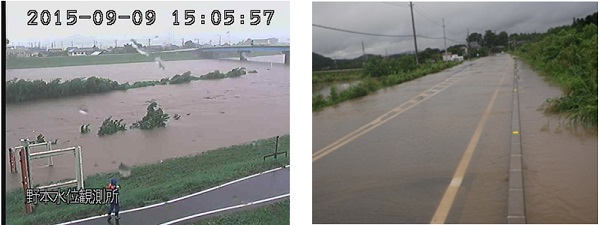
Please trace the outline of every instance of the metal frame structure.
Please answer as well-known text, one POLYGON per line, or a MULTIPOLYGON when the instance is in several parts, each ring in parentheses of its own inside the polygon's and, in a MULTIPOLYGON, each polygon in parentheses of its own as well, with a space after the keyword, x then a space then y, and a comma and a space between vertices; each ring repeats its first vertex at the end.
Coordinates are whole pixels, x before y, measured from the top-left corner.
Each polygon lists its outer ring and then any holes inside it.
POLYGON ((276 139, 276 144, 274 153, 269 154, 264 156, 263 159, 263 161, 267 160, 265 159, 269 157, 274 157, 276 160, 277 156, 277 155, 281 154, 285 154, 286 158, 287 156, 287 151, 278 152, 278 144, 279 136, 277 136, 276 139))
MULTIPOLYGON (((26 196, 26 191, 31 188, 32 184, 31 180, 32 178, 30 162, 31 160, 36 159, 49 158, 49 166, 53 165, 52 157, 72 152, 74 155, 76 167, 75 170, 76 175, 75 179, 63 182, 38 187, 38 189, 46 189, 57 188, 76 184, 79 189, 84 189, 84 178, 81 149, 81 146, 38 152, 30 153, 31 148, 48 144, 49 147, 50 142, 29 145, 29 141, 26 139, 21 139, 22 146, 14 147, 15 150, 19 149, 23 187, 25 196, 26 196)), ((32 208, 32 204, 26 204, 26 209, 27 213, 31 213, 32 208)))
MULTIPOLYGON (((51 143, 50 142, 46 142, 33 144, 29 144, 29 141, 27 140, 28 147, 32 150, 32 148, 40 147, 44 146, 46 151, 51 151, 52 149, 51 143)), ((17 146, 13 148, 12 151, 17 152, 21 150, 22 150, 24 145, 20 146, 17 146)), ((52 166, 54 165, 52 156, 48 160, 48 165, 46 166, 52 166)), ((21 140, 21 141, 23 145, 23 140, 21 140)), ((9 154, 11 150, 11 149, 9 149, 9 154)), ((11 163, 11 168, 13 166, 11 163)), ((14 162, 10 162, 12 163, 14 162)))

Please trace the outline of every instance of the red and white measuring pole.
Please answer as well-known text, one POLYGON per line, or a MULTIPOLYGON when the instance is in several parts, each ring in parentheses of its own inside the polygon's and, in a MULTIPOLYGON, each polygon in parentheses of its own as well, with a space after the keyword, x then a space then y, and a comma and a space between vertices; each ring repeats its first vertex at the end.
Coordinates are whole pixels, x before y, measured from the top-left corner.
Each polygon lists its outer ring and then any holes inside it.
POLYGON ((11 173, 17 173, 16 164, 15 156, 14 151, 16 151, 11 148, 8 149, 9 153, 9 161, 10 165, 11 173))
MULTIPOLYGON (((27 198, 27 190, 31 187, 29 173, 29 156, 28 158, 29 153, 28 140, 26 139, 22 139, 21 141, 23 145, 23 147, 19 153, 20 155, 20 159, 22 179, 24 193, 24 197, 27 198)), ((28 214, 32 213, 33 209, 33 206, 30 202, 28 205, 27 201, 23 201, 25 202, 26 213, 28 214)))

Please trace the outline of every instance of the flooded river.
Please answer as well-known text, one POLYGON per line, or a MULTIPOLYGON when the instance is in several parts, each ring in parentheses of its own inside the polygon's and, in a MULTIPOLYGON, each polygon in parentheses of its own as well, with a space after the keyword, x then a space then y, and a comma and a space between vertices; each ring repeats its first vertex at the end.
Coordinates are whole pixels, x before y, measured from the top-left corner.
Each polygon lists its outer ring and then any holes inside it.
MULTIPOLYGON (((198 76, 217 69, 225 72, 237 67, 245 67, 249 70, 258 70, 257 74, 248 74, 238 78, 229 79, 193 81, 187 84, 156 86, 98 94, 6 105, 6 148, 20 145, 19 140, 23 138, 35 139, 38 134, 43 134, 48 141, 58 139, 58 144, 52 147, 55 149, 81 145, 85 175, 117 170, 119 164, 136 165, 158 162, 164 159, 189 155, 213 149, 289 133, 289 95, 290 85, 289 66, 283 64, 283 56, 263 56, 244 62, 232 60, 194 60, 165 62, 165 70, 159 70, 154 62, 142 63, 7 70, 7 79, 17 78, 50 80, 57 77, 65 79, 94 76, 109 78, 121 82, 147 80, 156 80, 189 71, 198 76), (156 100, 165 113, 182 115, 180 120, 168 120, 167 127, 146 131, 135 129, 102 137, 95 135, 103 120, 111 115, 116 119, 123 119, 128 125, 142 118, 145 114, 148 100, 156 100), (80 125, 90 123, 91 133, 80 134, 80 125), (89 109, 89 114, 78 113, 80 105, 84 105, 89 109)), ((48 168, 46 159, 32 161, 33 185, 75 176, 74 163, 71 154, 54 157, 54 167, 48 168)), ((20 175, 10 173, 9 164, 5 163, 9 190, 20 186, 20 175)))

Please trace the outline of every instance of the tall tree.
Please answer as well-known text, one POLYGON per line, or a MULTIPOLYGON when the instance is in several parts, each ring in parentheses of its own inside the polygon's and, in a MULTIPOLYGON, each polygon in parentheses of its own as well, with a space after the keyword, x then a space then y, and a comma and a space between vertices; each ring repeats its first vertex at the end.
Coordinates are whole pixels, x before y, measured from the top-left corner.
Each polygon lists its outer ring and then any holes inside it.
POLYGON ((476 42, 480 45, 483 45, 483 39, 481 34, 479 33, 472 33, 468 36, 467 40, 469 43, 472 42, 476 42))
POLYGON ((496 42, 495 43, 496 38, 496 34, 490 30, 486 30, 486 31, 483 38, 484 42, 484 45, 489 48, 492 48, 496 42))
POLYGON ((195 45, 191 40, 189 40, 185 42, 183 48, 194 48, 196 47, 196 43, 195 45))
POLYGON ((503 31, 498 34, 498 35, 495 42, 496 45, 500 45, 507 46, 508 38, 508 34, 504 31, 503 31))

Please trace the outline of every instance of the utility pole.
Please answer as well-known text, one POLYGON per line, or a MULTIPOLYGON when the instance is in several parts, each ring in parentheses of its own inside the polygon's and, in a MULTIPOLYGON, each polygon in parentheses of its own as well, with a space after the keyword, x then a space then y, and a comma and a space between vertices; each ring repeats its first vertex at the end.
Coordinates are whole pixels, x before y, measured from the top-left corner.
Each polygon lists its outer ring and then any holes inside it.
POLYGON ((443 26, 444 41, 445 53, 446 57, 448 55, 447 48, 446 38, 445 31, 445 25, 444 18, 442 18, 443 26))
POLYGON ((151 39, 149 37, 148 42, 148 46, 152 45, 151 44, 151 39))
POLYGON ((415 54, 416 62, 417 66, 419 64, 418 57, 418 52, 416 36, 415 25, 414 20, 413 9, 413 5, 411 0, 410 4, 411 14, 412 23, 413 33, 415 49, 415 54))
POLYGON ((117 40, 115 40, 115 49, 118 45, 117 40))
POLYGON ((362 41, 362 45, 363 57, 365 57, 365 62, 367 59, 367 57, 365 52, 364 41, 362 41))
POLYGON ((467 34, 466 43, 467 53, 467 57, 466 57, 467 59, 470 58, 469 55, 470 47, 469 38, 470 34, 469 32, 469 28, 467 28, 467 34))
POLYGON ((467 46, 469 44, 469 40, 468 40, 470 35, 469 30, 469 28, 467 28, 467 37, 466 42, 467 40, 467 46))

